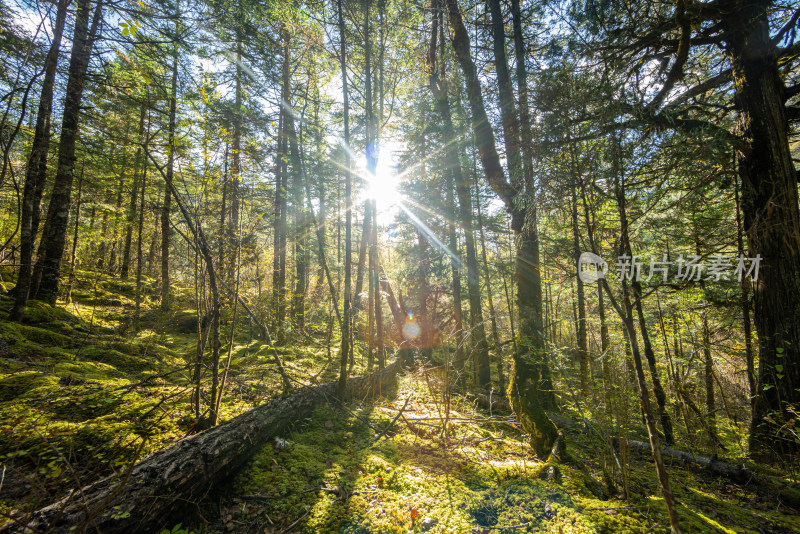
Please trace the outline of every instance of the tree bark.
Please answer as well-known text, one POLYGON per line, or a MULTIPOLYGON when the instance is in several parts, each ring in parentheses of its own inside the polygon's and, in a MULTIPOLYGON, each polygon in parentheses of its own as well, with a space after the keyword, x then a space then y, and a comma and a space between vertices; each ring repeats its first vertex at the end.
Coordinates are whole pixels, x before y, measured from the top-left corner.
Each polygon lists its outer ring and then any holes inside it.
POLYGON ((45 59, 45 70, 31 150, 26 171, 20 218, 20 266, 14 292, 15 301, 9 316, 10 321, 20 321, 24 314, 30 291, 33 263, 33 253, 39 221, 39 213, 41 200, 47 178, 47 155, 50 143, 50 125, 52 113, 53 93, 56 71, 69 0, 58 0, 56 16, 51 46, 45 59))
MULTIPOLYGON (((674 444, 674 437, 671 418, 667 409, 666 393, 662 385, 657 363, 648 331, 642 303, 643 293, 641 285, 634 272, 631 283, 632 295, 635 300, 633 305, 636 311, 643 342, 645 355, 653 384, 653 388, 656 399, 665 442, 669 445, 674 444)), ((621 173, 620 164, 617 160, 619 156, 615 153, 615 163, 617 175, 615 179, 615 193, 620 221, 620 233, 622 249, 625 254, 632 258, 633 254, 630 239, 626 200, 625 181, 621 173)))
MULTIPOLYGON (((740 305, 742 313, 744 342, 745 342, 745 359, 751 409, 751 416, 757 392, 756 376, 754 362, 754 355, 752 339, 751 306, 749 295, 749 283, 745 276, 741 278, 740 285, 740 305)), ((743 230, 739 189, 740 189, 738 176, 734 184, 736 217, 737 231, 737 251, 740 257, 744 256, 743 230)))
MULTIPOLYGON (((588 399, 590 393, 589 386, 589 358, 587 342, 586 313, 585 293, 583 280, 578 276, 576 280, 577 317, 576 332, 579 363, 580 363, 580 379, 581 391, 584 399, 588 399)), ((576 185, 572 188, 572 204, 571 208, 572 220, 573 242, 573 259, 576 272, 579 267, 578 262, 581 253, 580 234, 578 224, 576 185)), ((577 174, 574 178, 578 179, 577 174)))
MULTIPOLYGON (((278 342, 284 342, 284 323, 286 312, 286 279, 287 227, 288 143, 287 137, 288 125, 288 111, 281 106, 280 115, 281 119, 276 156, 275 229, 273 268, 273 326, 278 342)), ((284 42, 284 53, 282 69, 282 85, 281 96, 282 102, 287 102, 290 98, 291 89, 290 70, 290 51, 288 45, 289 36, 287 28, 282 28, 282 38, 284 42)))
MULTIPOLYGON (((287 135, 290 151, 290 159, 292 170, 292 193, 294 208, 295 279, 295 284, 292 295, 292 317, 294 325, 298 332, 303 332, 305 325, 305 299, 308 275, 308 269, 306 255, 306 241, 305 234, 307 227, 305 214, 303 174, 301 170, 301 161, 297 133, 291 111, 287 111, 285 118, 287 129, 287 135)), ((288 100, 284 105, 289 106, 288 100)))
POLYGON ((786 423, 794 418, 800 399, 800 211, 798 207, 797 174, 792 160, 788 139, 788 124, 782 80, 776 60, 775 45, 770 38, 767 11, 770 2, 751 1, 736 4, 723 18, 739 113, 739 129, 749 145, 738 153, 739 171, 742 182, 742 203, 750 257, 762 257, 758 279, 753 285, 754 320, 758 334, 759 362, 757 392, 753 413, 750 443, 751 454, 762 459, 785 458, 800 451, 800 444, 786 423))
POLYGON ((36 268, 39 273, 34 293, 36 298, 54 305, 58 295, 60 268, 65 246, 76 157, 75 152, 80 121, 80 108, 85 79, 91 52, 102 13, 102 0, 98 0, 89 28, 90 0, 78 0, 77 10, 71 55, 59 146, 57 171, 52 190, 36 268))

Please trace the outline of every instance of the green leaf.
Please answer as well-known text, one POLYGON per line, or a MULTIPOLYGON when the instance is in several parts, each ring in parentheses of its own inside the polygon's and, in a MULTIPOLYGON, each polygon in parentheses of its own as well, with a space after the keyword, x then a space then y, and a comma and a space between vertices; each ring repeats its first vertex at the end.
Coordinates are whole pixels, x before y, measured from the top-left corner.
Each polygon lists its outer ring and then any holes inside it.
POLYGON ((777 364, 774 367, 777 372, 780 373, 783 371, 783 365, 777 364))

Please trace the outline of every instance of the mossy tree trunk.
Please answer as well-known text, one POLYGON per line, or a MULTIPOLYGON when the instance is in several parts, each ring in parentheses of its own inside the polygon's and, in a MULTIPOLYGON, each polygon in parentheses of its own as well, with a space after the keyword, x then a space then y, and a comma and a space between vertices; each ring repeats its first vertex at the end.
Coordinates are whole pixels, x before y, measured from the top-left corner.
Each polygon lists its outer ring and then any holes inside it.
POLYGON ((531 436, 531 445, 537 455, 544 457, 548 455, 557 436, 557 429, 543 409, 553 401, 553 392, 546 360, 541 311, 541 280, 539 274, 539 243, 534 217, 525 218, 532 210, 519 208, 516 199, 520 191, 507 180, 497 152, 495 137, 487 116, 476 67, 470 53, 469 35, 463 21, 457 0, 445 0, 452 32, 452 45, 465 79, 467 95, 471 111, 471 123, 480 158, 487 180, 494 191, 503 201, 511 216, 513 230, 517 239, 516 258, 516 276, 520 322, 517 349, 513 357, 514 368, 509 386, 512 407, 526 432, 531 436))

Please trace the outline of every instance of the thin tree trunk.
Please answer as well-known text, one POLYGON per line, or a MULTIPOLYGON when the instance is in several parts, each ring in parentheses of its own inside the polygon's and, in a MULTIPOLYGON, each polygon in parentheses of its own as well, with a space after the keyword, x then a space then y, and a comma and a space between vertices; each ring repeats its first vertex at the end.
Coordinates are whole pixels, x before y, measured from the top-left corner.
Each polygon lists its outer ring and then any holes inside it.
MULTIPOLYGON (((145 197, 147 177, 147 170, 148 166, 145 158, 142 165, 139 201, 138 228, 137 229, 137 257, 136 276, 135 305, 134 320, 135 330, 138 330, 141 301, 141 291, 143 270, 144 264, 143 259, 143 233, 145 210, 145 197)), ((150 125, 148 116, 147 134, 149 134, 150 125)), ((145 139, 148 139, 146 134, 145 139)))
MULTIPOLYGON (((645 357, 647 361, 653 384, 653 388, 659 412, 659 416, 664 434, 665 444, 670 445, 674 443, 674 437, 671 419, 666 407, 667 403, 666 395, 661 382, 660 375, 648 330, 642 303, 643 296, 642 288, 636 273, 632 273, 631 286, 632 294, 635 301, 634 306, 636 310, 644 348, 645 357)), ((633 256, 630 238, 627 216, 626 195, 624 178, 621 174, 621 166, 618 160, 619 156, 615 153, 617 172, 615 187, 615 193, 620 221, 620 235, 624 254, 632 258, 633 256)))
MULTIPOLYGON (((287 204, 288 180, 288 111, 281 105, 282 124, 280 134, 279 148, 277 156, 277 166, 279 170, 277 174, 276 195, 277 225, 275 229, 276 237, 274 271, 273 277, 274 307, 274 328, 278 342, 283 342, 285 337, 284 324, 286 313, 286 266, 287 244, 287 220, 288 208, 287 204)), ((289 37, 287 28, 282 28, 281 32, 284 45, 284 53, 282 71, 282 87, 281 96, 282 102, 288 102, 291 95, 290 62, 289 37)))
MULTIPOLYGON (((640 350, 633 317, 634 307, 631 301, 631 295, 626 278, 622 277, 623 308, 617 304, 605 279, 600 280, 610 300, 616 309, 625 326, 625 331, 632 358, 639 395, 643 418, 649 435, 649 439, 661 490, 669 516, 672 534, 680 534, 681 530, 679 525, 676 505, 671 491, 668 474, 662 458, 660 440, 652 407, 650 401, 649 391, 644 373, 640 350)), ((625 208, 624 187, 621 174, 619 158, 619 141, 617 140, 613 154, 614 168, 614 188, 616 195, 621 228, 622 242, 625 251, 630 255, 630 244, 627 238, 627 217, 625 208)))
MULTIPOLYGON (((749 390, 750 404, 752 413, 757 392, 756 376, 754 362, 754 355, 752 339, 752 327, 750 311, 749 290, 749 281, 743 276, 740 282, 741 293, 740 298, 740 305, 743 321, 743 331, 745 346, 745 359, 749 390)), ((734 185, 737 232, 737 250, 740 257, 744 257, 743 228, 741 217, 741 208, 739 191, 740 187, 738 175, 734 183, 734 185)))
POLYGON ((216 426, 218 419, 218 414, 216 410, 216 400, 219 393, 219 373, 220 351, 221 344, 219 336, 220 326, 220 298, 217 280, 217 274, 214 264, 211 248, 208 244, 201 224, 196 224, 180 199, 169 172, 158 166, 155 160, 148 152, 150 158, 163 177, 167 187, 170 191, 187 226, 188 226, 196 247, 204 261, 208 278, 208 283, 211 294, 210 322, 209 331, 212 351, 211 358, 212 381, 211 396, 209 406, 209 426, 216 426))
MULTIPOLYGON (((301 171, 301 160, 296 129, 291 111, 287 111, 286 118, 287 134, 290 150, 290 161, 292 165, 292 191, 294 210, 295 278, 295 284, 292 296, 292 320, 299 333, 304 331, 305 305, 305 296, 307 288, 308 269, 306 257, 306 240, 304 236, 306 229, 304 198, 304 177, 301 171)), ((288 101, 284 105, 289 106, 288 101)))
MULTIPOLYGON (((506 393, 505 384, 505 379, 502 349, 500 347, 500 343, 493 298, 491 271, 490 270, 487 255, 486 243, 479 188, 477 173, 474 173, 474 183, 477 212, 477 226, 479 231, 481 250, 481 256, 487 293, 487 300, 489 307, 490 320, 493 342, 497 356, 497 363, 498 381, 502 394, 506 393)), ((511 333, 514 347, 516 351, 516 342, 513 321, 513 316, 511 319, 511 333)), ((475 271, 476 277, 479 277, 479 271, 476 259, 475 266, 475 271)), ((477 286, 476 292, 480 298, 480 281, 477 286)), ((511 313, 511 306, 509 300, 509 313, 511 313)))
MULTIPOLYGON (((126 216, 124 249, 120 276, 124 281, 128 278, 130 266, 131 249, 133 236, 133 229, 136 217, 137 197, 139 187, 138 185, 141 178, 141 169, 143 164, 141 143, 136 152, 134 163, 135 167, 134 174, 134 182, 132 186, 130 201, 126 216)), ((142 104, 140 113, 139 130, 139 138, 143 140, 144 132, 144 125, 146 110, 145 104, 142 104)))
POLYGON ((443 12, 439 44, 439 70, 436 65, 437 28, 439 23, 438 10, 438 1, 434 1, 434 24, 429 53, 429 61, 431 72, 429 83, 441 118, 444 137, 443 141, 446 147, 445 158, 446 171, 450 172, 455 183, 458 202, 458 213, 461 224, 464 229, 467 266, 467 285, 470 308, 470 336, 473 342, 470 346, 476 357, 477 364, 478 383, 484 387, 491 382, 490 360, 483 316, 480 289, 480 279, 472 218, 472 203, 469 178, 464 174, 459 157, 461 147, 453 123, 448 91, 446 58, 443 46, 444 35, 443 12))
POLYGON ((79 233, 80 218, 82 202, 82 190, 85 166, 85 162, 83 162, 81 168, 81 173, 79 177, 78 184, 74 221, 74 227, 72 239, 71 250, 70 268, 65 300, 67 303, 71 302, 71 294, 75 278, 76 262, 76 255, 79 233))
POLYGON ((457 220, 457 212, 454 198, 452 173, 445 169, 447 190, 446 195, 446 200, 449 216, 448 229, 449 247, 453 255, 450 260, 452 278, 453 308, 453 315, 455 326, 455 337, 456 347, 455 358, 456 362, 460 362, 464 361, 464 346, 463 342, 465 338, 464 331, 462 311, 462 293, 460 263, 457 258, 458 245, 455 225, 453 221, 457 220))
POLYGON ((171 184, 174 176, 175 144, 176 113, 177 101, 178 55, 178 45, 177 36, 180 11, 176 3, 176 20, 171 73, 171 87, 169 108, 168 137, 168 159, 166 169, 164 195, 161 214, 161 295, 160 308, 165 311, 169 309, 170 301, 170 242, 171 232, 170 219, 172 188, 171 184))
POLYGON ((377 231, 377 204, 373 198, 372 251, 372 274, 374 281, 374 298, 373 296, 374 305, 376 341, 376 353, 378 365, 378 369, 383 369, 386 364, 384 345, 382 302, 380 286, 380 277, 378 267, 379 261, 377 231))
MULTIPOLYGON (((234 116, 233 134, 231 143, 232 161, 229 184, 230 198, 230 210, 231 214, 228 224, 228 235, 234 237, 233 249, 238 251, 241 237, 239 233, 240 206, 241 162, 242 114, 242 38, 240 34, 240 25, 236 26, 236 58, 234 116)), ((219 273, 224 276, 225 272, 224 267, 220 264, 219 273)), ((234 264, 230 262, 230 273, 234 271, 234 264)))
POLYGON ((708 322, 707 311, 702 316, 703 338, 704 373, 706 400, 706 410, 707 424, 709 432, 709 441, 713 450, 716 450, 719 441, 717 433, 715 393, 714 388, 714 367, 710 343, 710 330, 708 322))
POLYGON ((228 200, 227 196, 229 187, 229 175, 228 171, 229 153, 229 146, 226 138, 223 160, 222 196, 221 202, 218 250, 219 258, 219 271, 225 273, 225 258, 226 252, 225 247, 227 240, 227 226, 226 219, 228 207, 228 200))
POLYGON ((344 270, 344 287, 341 346, 340 355, 340 371, 337 386, 337 393, 339 397, 344 397, 347 385, 347 363, 352 350, 351 318, 352 278, 352 189, 349 152, 350 148, 349 110, 348 79, 347 75, 346 30, 343 14, 342 0, 337 0, 338 20, 340 43, 340 65, 342 82, 344 127, 344 147, 345 161, 344 165, 345 179, 345 247, 344 270))
MULTIPOLYGON (((576 330, 578 350, 578 356, 580 364, 580 377, 581 391, 584 399, 588 399, 590 393, 589 386, 589 358, 587 342, 586 315, 586 310, 584 286, 583 280, 578 276, 576 280, 577 289, 576 294, 577 319, 576 330)), ((571 208, 572 216, 573 246, 573 259, 576 272, 579 267, 578 261, 581 254, 580 235, 578 225, 577 202, 577 196, 573 185, 572 194, 572 204, 571 208)))
POLYGON ((281 105, 279 112, 279 120, 275 158, 275 186, 274 209, 273 240, 272 300, 272 329, 277 332, 279 325, 278 313, 282 297, 281 264, 283 229, 281 222, 282 205, 285 200, 286 192, 283 188, 283 159, 286 153, 285 124, 285 111, 281 105))

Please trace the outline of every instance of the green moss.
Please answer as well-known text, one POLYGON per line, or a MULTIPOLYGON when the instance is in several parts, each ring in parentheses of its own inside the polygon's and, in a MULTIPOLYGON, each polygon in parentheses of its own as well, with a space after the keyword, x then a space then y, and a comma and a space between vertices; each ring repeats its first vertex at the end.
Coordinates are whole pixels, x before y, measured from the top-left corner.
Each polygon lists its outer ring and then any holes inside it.
POLYGON ((18 325, 18 333, 27 340, 43 345, 52 346, 62 348, 69 348, 75 346, 78 341, 72 337, 58 333, 50 329, 36 327, 24 325, 18 325))
POLYGON ((108 347, 95 345, 82 348, 78 354, 83 358, 110 366, 125 373, 129 373, 138 374, 145 371, 150 371, 154 369, 154 364, 148 361, 144 358, 140 358, 126 354, 108 347))
POLYGON ((58 381, 56 377, 44 375, 36 371, 19 373, 0 378, 0 402, 4 402, 9 401, 30 393, 35 392, 41 389, 53 389, 57 387, 58 381))
POLYGON ((59 322, 72 323, 76 324, 81 321, 63 308, 57 306, 53 306, 41 301, 32 300, 29 301, 23 318, 23 322, 33 324, 59 322))

